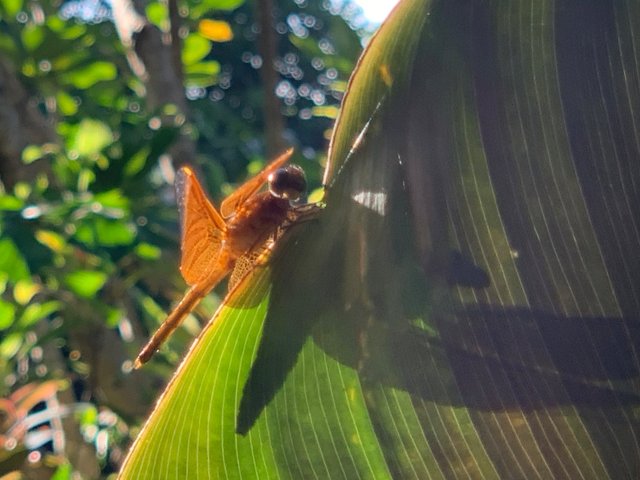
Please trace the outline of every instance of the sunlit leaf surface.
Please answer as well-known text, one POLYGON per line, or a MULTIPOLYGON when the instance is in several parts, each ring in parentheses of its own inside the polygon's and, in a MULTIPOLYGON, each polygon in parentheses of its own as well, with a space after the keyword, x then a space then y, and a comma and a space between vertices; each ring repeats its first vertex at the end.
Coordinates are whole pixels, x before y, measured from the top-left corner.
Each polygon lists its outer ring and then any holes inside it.
POLYGON ((270 268, 253 278, 253 295, 222 309, 191 352, 158 404, 123 468, 122 478, 507 478, 628 479, 640 477, 639 417, 640 219, 637 206, 640 202, 640 74, 638 52, 640 9, 634 2, 447 1, 406 0, 372 41, 352 80, 334 133, 327 176, 326 208, 317 219, 294 227, 281 243, 270 268))

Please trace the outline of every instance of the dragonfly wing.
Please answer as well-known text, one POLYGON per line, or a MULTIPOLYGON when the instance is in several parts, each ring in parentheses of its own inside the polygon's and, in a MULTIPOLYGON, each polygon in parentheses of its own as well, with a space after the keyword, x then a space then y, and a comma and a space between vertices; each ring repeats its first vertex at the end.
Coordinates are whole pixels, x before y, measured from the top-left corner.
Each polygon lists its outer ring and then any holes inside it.
POLYGON ((228 287, 229 292, 233 291, 249 273, 253 271, 258 266, 265 264, 274 246, 275 242, 269 239, 265 244, 258 248, 255 248, 248 253, 242 256, 237 259, 233 270, 229 278, 228 287))
POLYGON ((204 192, 193 171, 187 167, 182 167, 177 174, 175 183, 177 200, 181 219, 181 246, 182 254, 180 270, 187 284, 193 285, 215 268, 222 244, 226 226, 224 221, 215 209, 204 192))
POLYGON ((242 256, 237 259, 233 270, 229 278, 228 285, 228 289, 231 293, 234 289, 249 272, 254 268, 254 264, 246 256, 242 256))
POLYGON ((293 152, 293 148, 290 148, 269 164, 259 173, 240 186, 223 201, 220 207, 220 211, 223 218, 228 218, 235 212, 236 208, 257 191, 267 180, 269 175, 287 162, 290 158, 293 152))

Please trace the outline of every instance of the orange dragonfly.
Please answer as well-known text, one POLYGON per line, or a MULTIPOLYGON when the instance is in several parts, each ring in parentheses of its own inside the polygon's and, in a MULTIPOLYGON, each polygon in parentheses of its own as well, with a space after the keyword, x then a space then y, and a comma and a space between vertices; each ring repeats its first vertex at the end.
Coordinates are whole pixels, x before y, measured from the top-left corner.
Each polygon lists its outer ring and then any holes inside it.
POLYGON ((307 209, 291 205, 305 193, 306 183, 304 171, 296 165, 285 165, 292 155, 293 149, 289 149, 267 166, 258 174, 239 187, 222 202, 219 213, 210 202, 192 170, 188 167, 182 167, 177 173, 175 183, 182 228, 180 272, 190 288, 140 352, 135 360, 134 368, 138 368, 148 361, 161 345, 204 296, 230 273, 229 292, 246 276, 273 247, 277 239, 286 227, 296 221, 299 212, 307 209), (258 191, 267 182, 269 190, 262 192, 258 191))

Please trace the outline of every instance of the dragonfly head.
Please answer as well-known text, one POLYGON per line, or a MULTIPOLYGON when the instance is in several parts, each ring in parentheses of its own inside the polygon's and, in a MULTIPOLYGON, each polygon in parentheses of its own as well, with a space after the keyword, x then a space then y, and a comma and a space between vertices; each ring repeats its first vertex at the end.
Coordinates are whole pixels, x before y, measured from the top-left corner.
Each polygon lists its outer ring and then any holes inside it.
POLYGON ((288 165, 276 170, 268 176, 269 190, 271 194, 279 198, 284 198, 295 201, 299 199, 306 191, 306 180, 304 172, 301 167, 294 165, 288 165))

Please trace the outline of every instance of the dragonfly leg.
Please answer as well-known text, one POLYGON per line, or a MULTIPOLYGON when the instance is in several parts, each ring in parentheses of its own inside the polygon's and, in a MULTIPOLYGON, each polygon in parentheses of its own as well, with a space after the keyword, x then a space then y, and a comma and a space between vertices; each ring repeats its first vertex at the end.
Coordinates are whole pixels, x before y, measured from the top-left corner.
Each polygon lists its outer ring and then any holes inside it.
POLYGON ((324 209, 324 204, 318 203, 310 203, 291 207, 293 208, 287 213, 287 218, 280 227, 281 228, 285 229, 295 224, 315 219, 315 218, 320 211, 324 209))

